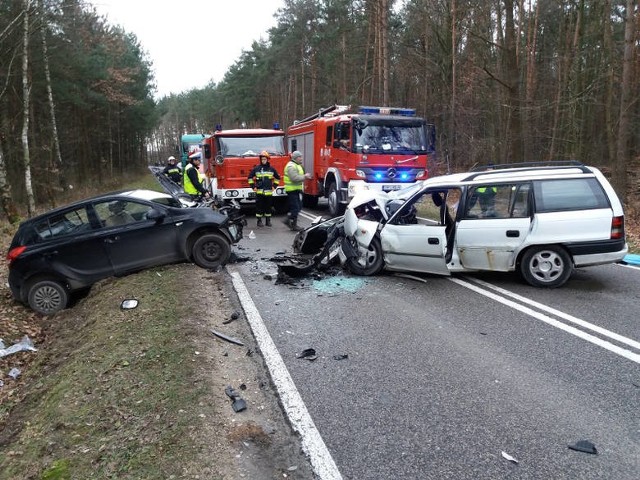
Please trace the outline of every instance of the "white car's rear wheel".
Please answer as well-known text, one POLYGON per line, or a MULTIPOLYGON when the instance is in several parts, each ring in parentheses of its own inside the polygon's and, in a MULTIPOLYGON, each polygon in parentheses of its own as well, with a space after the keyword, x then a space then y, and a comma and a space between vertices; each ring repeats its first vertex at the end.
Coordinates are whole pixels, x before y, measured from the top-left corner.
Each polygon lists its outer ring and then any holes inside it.
POLYGON ((522 257, 520 264, 520 271, 524 279, 530 284, 537 287, 555 288, 564 284, 569 278, 573 269, 572 261, 569 255, 563 248, 555 246, 540 246, 529 248, 522 257))

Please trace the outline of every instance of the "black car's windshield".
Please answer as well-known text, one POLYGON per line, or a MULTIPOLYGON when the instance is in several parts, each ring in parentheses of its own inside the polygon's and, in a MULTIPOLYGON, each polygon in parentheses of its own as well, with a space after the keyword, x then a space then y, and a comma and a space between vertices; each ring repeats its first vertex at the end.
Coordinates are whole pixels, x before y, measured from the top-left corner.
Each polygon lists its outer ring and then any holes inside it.
POLYGON ((424 123, 414 120, 394 120, 377 119, 354 122, 355 148, 357 152, 366 153, 393 153, 404 152, 408 154, 415 153, 424 153, 428 151, 429 144, 424 123))
POLYGON ((261 151, 266 151, 271 155, 285 155, 284 136, 278 135, 273 136, 241 137, 218 137, 219 146, 221 154, 225 157, 234 156, 234 157, 251 156, 257 156, 261 151))

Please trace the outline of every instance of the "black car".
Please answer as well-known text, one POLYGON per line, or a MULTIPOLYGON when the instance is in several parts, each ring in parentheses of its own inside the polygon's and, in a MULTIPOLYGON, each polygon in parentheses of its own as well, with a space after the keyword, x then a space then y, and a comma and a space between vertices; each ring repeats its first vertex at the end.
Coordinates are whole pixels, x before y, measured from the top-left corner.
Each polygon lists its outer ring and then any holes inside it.
POLYGON ((242 238, 243 219, 207 208, 186 208, 175 198, 167 194, 146 190, 130 190, 101 195, 58 208, 21 223, 12 241, 7 257, 9 261, 9 284, 14 298, 42 314, 52 314, 66 307, 71 293, 88 287, 97 281, 113 275, 121 275, 159 265, 191 260, 202 268, 213 269, 225 264, 230 258, 232 245, 242 238))

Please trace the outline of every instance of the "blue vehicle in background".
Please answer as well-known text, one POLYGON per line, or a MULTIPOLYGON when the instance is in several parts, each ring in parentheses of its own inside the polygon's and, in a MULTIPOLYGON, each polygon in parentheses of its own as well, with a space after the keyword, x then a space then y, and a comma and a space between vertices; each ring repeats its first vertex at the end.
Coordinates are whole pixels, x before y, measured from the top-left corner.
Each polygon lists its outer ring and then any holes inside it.
POLYGON ((200 151, 202 143, 206 134, 198 133, 196 134, 185 134, 181 136, 180 144, 178 148, 182 167, 184 169, 188 161, 190 156, 200 151))

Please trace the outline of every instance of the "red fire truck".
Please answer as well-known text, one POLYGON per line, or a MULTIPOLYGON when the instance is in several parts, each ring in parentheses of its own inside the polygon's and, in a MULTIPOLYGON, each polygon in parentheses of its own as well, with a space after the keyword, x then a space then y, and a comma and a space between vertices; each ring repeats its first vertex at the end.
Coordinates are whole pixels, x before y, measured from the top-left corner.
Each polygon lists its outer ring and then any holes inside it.
POLYGON ((404 108, 362 107, 354 113, 349 106, 333 105, 294 123, 287 131, 289 151, 300 150, 303 154, 303 165, 306 172, 312 173, 313 178, 304 182, 303 205, 314 208, 322 196, 328 198, 329 212, 333 217, 343 213, 346 205, 359 189, 376 189, 387 191, 403 188, 428 177, 427 163, 429 155, 435 153, 435 126, 414 115, 416 110, 404 108))
POLYGON ((287 198, 284 188, 283 178, 284 168, 289 159, 286 149, 284 131, 280 130, 276 124, 273 129, 236 129, 222 130, 222 126, 217 126, 215 132, 202 140, 202 152, 206 174, 210 183, 209 187, 215 199, 223 203, 238 202, 242 205, 255 203, 255 194, 248 184, 248 176, 253 167, 259 164, 259 154, 263 151, 267 151, 270 156, 270 163, 281 176, 281 183, 274 193, 274 206, 279 209, 286 204, 287 198))

